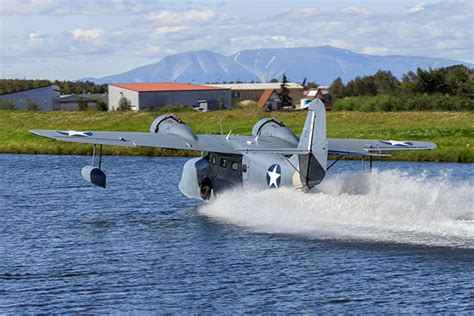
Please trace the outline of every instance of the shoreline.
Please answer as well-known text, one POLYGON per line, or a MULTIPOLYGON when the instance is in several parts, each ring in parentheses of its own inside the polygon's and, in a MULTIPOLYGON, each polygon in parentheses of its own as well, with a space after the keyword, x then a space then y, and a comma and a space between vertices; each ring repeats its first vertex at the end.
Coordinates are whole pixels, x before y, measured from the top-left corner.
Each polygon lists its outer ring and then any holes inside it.
MULTIPOLYGON (((388 161, 448 162, 474 163, 474 112, 435 112, 431 111, 421 112, 369 112, 333 111, 328 113, 327 124, 328 138, 378 139, 412 140, 429 141, 437 144, 438 148, 432 151, 395 152, 393 156, 382 159, 388 161)), ((92 111, 78 112, 48 112, 0 111, 0 154, 40 154, 63 155, 91 155, 93 146, 86 144, 62 142, 37 136, 28 132, 32 129, 147 132, 152 121, 164 112, 96 112, 92 111)), ((220 122, 222 123, 224 134, 249 135, 255 123, 263 117, 277 117, 299 136, 306 116, 306 111, 294 112, 279 112, 267 113, 254 108, 237 109, 202 113, 191 111, 184 111, 175 113, 197 134, 220 134, 220 122)), ((182 157, 199 157, 199 152, 143 147, 122 147, 104 146, 104 155, 136 156, 159 157, 163 156, 182 157)), ((358 157, 346 157, 343 159, 358 160, 358 157)))
MULTIPOLYGON (((424 163, 457 164, 474 164, 474 161, 465 162, 449 161, 432 161, 412 160, 394 159, 390 159, 390 157, 383 157, 381 160, 378 156, 376 160, 374 156, 373 163, 386 162, 396 162, 419 163, 424 163)), ((157 156, 135 155, 122 154, 114 155, 110 155, 104 154, 103 157, 134 157, 157 158, 188 158, 199 157, 199 154, 193 156, 191 155, 165 155, 157 156)), ((77 154, 73 153, 69 154, 41 153, 22 153, 0 152, 0 155, 20 155, 43 156, 74 156, 87 157, 91 156, 92 152, 89 154, 77 154)), ((342 161, 346 160, 351 161, 362 160, 357 156, 348 156, 340 159, 342 161)), ((328 157, 328 161, 334 161, 337 156, 329 155, 328 157)), ((367 162, 368 158, 363 159, 367 162)))

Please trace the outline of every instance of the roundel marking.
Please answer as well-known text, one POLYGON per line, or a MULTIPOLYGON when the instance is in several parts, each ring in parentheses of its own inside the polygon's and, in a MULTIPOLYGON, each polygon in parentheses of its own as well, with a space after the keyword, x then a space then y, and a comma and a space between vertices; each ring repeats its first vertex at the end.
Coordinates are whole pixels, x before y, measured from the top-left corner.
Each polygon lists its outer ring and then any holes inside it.
POLYGON ((268 186, 271 188, 277 188, 280 186, 281 178, 281 168, 279 164, 273 164, 268 168, 266 176, 268 186))

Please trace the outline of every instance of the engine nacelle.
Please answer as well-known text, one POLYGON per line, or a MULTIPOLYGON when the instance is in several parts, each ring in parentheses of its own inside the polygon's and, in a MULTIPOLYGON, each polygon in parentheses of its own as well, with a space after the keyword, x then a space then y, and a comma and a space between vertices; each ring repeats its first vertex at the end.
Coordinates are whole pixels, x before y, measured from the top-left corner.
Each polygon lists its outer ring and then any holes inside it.
POLYGON ((275 118, 264 118, 257 122, 254 126, 252 132, 252 136, 267 137, 272 137, 280 139, 295 145, 296 146, 298 145, 299 141, 298 137, 293 133, 293 131, 286 126, 279 120, 275 118))
POLYGON ((155 133, 163 135, 165 134, 172 135, 182 138, 190 142, 197 141, 197 136, 193 132, 190 127, 186 124, 174 114, 166 114, 158 117, 153 121, 150 127, 150 133, 155 133))

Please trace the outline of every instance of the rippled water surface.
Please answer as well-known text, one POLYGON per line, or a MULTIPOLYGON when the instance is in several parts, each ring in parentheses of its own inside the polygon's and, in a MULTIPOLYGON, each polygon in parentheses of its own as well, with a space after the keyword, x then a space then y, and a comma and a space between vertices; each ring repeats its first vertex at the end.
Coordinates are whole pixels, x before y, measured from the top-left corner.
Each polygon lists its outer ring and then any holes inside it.
POLYGON ((340 162, 329 173, 324 183, 311 193, 306 194, 289 189, 245 192, 238 190, 223 193, 213 202, 206 204, 185 198, 177 189, 184 158, 104 157, 109 187, 105 190, 88 185, 80 176, 80 169, 90 161, 87 157, 65 156, 0 155, 0 313, 76 313, 157 312, 186 313, 193 312, 226 313, 293 312, 367 313, 474 312, 474 164, 401 163, 395 162, 376 163, 376 170, 371 173, 360 173, 360 162, 340 162))

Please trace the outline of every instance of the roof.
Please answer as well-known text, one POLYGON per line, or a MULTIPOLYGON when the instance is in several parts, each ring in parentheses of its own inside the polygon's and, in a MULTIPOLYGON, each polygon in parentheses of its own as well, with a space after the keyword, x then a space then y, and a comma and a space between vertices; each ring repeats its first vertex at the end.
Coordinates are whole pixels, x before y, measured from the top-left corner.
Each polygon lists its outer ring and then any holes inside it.
POLYGON ((70 95, 60 95, 60 101, 61 103, 76 102, 82 101, 89 102, 97 102, 95 99, 84 97, 72 94, 70 95))
POLYGON ((140 92, 163 91, 186 91, 209 90, 228 90, 228 88, 214 87, 202 85, 188 84, 183 83, 167 82, 161 82, 159 83, 136 83, 114 84, 110 84, 110 85, 126 89, 140 92))
POLYGON ((258 103, 258 107, 261 108, 262 108, 266 105, 265 104, 271 96, 275 90, 276 89, 265 89, 263 93, 259 99, 258 103))
POLYGON ((34 90, 42 89, 46 88, 50 88, 56 91, 60 90, 59 86, 55 85, 47 84, 49 85, 44 85, 36 87, 17 86, 11 88, 11 91, 6 92, 8 91, 4 87, 0 87, 0 95, 6 95, 13 94, 22 93, 34 90))
MULTIPOLYGON (((280 89, 282 83, 252 83, 230 84, 210 84, 206 86, 209 86, 223 88, 225 88, 233 90, 255 90, 276 89, 280 89)), ((287 86, 290 89, 304 89, 302 88, 304 87, 297 83, 289 82, 288 81, 287 86)))
POLYGON ((319 93, 324 94, 329 94, 329 88, 326 86, 319 86, 321 87, 309 89, 308 91, 305 91, 305 95, 308 96, 315 96, 319 93))

